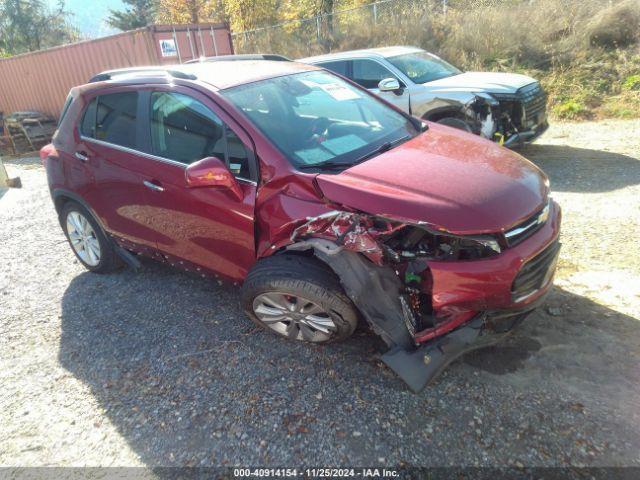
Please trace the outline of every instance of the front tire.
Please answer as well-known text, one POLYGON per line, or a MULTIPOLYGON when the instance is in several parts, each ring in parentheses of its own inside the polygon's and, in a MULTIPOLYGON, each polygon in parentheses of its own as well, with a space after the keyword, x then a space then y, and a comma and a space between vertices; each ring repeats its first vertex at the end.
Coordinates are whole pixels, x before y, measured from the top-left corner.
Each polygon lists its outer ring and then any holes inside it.
POLYGON ((279 255, 260 260, 249 273, 242 287, 241 302, 245 313, 259 326, 288 339, 322 344, 343 341, 352 334, 358 324, 358 314, 356 308, 344 292, 336 275, 317 259, 296 255, 279 255))
POLYGON ((89 211, 79 203, 69 201, 65 204, 60 213, 60 222, 69 243, 76 257, 86 269, 96 273, 107 273, 118 269, 122 265, 113 248, 113 244, 107 239, 97 222, 89 211))

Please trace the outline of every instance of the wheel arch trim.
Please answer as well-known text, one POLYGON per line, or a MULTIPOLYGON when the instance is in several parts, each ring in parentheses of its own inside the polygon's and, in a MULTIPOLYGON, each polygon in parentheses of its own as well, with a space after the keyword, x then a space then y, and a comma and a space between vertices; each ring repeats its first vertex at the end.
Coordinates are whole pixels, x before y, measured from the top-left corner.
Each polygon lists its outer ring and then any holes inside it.
POLYGON ((108 233, 102 222, 96 212, 91 207, 86 200, 76 193, 62 188, 57 188, 52 191, 52 197, 54 204, 60 223, 62 224, 61 211, 64 204, 68 201, 73 201, 84 207, 92 216, 98 225, 104 235, 108 238, 108 233), (61 203, 61 199, 67 199, 61 203))

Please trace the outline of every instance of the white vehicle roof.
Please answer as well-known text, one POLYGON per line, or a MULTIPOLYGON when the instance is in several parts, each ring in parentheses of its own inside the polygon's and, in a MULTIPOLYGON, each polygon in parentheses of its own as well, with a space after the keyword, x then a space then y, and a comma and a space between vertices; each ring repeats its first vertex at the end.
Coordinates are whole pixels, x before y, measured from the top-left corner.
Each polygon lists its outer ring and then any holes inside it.
POLYGON ((416 47, 406 46, 388 46, 390 47, 385 47, 347 51, 343 52, 339 52, 316 56, 308 57, 297 60, 297 61, 307 63, 314 63, 344 59, 367 57, 373 57, 386 58, 409 53, 413 53, 423 51, 422 49, 416 47))

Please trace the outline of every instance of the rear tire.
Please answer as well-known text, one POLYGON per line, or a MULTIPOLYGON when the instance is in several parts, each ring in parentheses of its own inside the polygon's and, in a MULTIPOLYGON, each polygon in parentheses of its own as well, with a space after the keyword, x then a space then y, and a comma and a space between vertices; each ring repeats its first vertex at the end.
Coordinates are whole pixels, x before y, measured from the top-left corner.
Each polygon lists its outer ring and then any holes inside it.
POLYGON ((71 248, 77 258, 87 270, 97 273, 108 273, 118 269, 123 265, 114 250, 112 242, 106 237, 98 223, 87 209, 78 203, 71 201, 65 203, 60 213, 60 223, 71 248))
POLYGON ((437 123, 448 126, 471 133, 472 133, 471 127, 463 120, 459 118, 451 117, 446 117, 437 121, 437 123))
POLYGON ((258 325, 288 339, 322 344, 343 341, 352 334, 358 323, 358 311, 344 292, 336 275, 325 265, 317 259, 298 255, 288 255, 284 254, 267 258, 259 261, 248 274, 241 291, 241 304, 246 314, 258 325))

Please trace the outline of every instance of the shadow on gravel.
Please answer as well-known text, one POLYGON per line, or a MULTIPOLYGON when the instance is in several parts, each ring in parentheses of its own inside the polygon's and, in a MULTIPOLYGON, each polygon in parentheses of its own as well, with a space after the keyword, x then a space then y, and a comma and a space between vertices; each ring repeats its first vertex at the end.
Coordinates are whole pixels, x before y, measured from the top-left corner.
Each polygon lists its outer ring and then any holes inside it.
POLYGON ((563 314, 549 317, 545 309, 529 317, 515 335, 499 346, 475 353, 451 365, 442 377, 420 394, 413 394, 375 358, 384 348, 377 337, 362 331, 343 344, 320 347, 291 343, 254 327, 238 308, 237 289, 198 278, 152 263, 137 274, 127 270, 111 275, 80 274, 71 282, 63 297, 59 359, 63 367, 88 386, 107 417, 147 466, 240 465, 367 465, 405 462, 410 465, 501 464, 525 451, 523 460, 559 465, 568 461, 607 461, 603 456, 587 457, 583 447, 574 443, 574 434, 600 443, 604 434, 597 411, 587 417, 573 405, 604 404, 609 429, 628 439, 624 424, 618 425, 609 411, 625 413, 622 399, 637 398, 638 321, 561 290, 554 291, 548 302, 563 314), (482 436, 468 427, 482 418, 482 436), (528 433, 515 437, 522 422, 528 433), (564 431, 573 432, 557 438, 549 437, 564 431))
POLYGON ((525 361, 538 351, 542 346, 538 341, 532 338, 515 336, 509 343, 492 346, 470 353, 463 358, 465 363, 493 374, 501 375, 515 372, 524 367, 525 361))
POLYGON ((640 184, 640 159, 612 152, 587 149, 558 145, 530 144, 517 152, 535 163, 549 176, 553 190, 571 192, 606 192, 632 185, 640 184))

